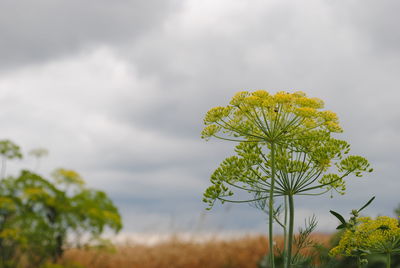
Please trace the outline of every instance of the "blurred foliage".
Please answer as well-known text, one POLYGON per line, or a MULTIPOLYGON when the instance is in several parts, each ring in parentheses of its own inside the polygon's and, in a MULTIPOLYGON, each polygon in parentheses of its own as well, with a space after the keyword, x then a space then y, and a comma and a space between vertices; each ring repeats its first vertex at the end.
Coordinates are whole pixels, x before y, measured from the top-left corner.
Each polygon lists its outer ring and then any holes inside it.
POLYGON ((29 151, 29 155, 34 156, 36 158, 40 158, 48 155, 48 150, 44 148, 37 148, 33 149, 29 151))
POLYGON ((63 266, 52 265, 49 261, 54 262, 61 257, 67 247, 81 247, 94 241, 103 241, 99 244, 107 244, 101 236, 106 227, 117 232, 122 228, 121 218, 117 208, 104 192, 95 190, 85 187, 84 181, 76 171, 62 169, 58 169, 52 174, 54 179, 48 179, 27 170, 22 170, 18 177, 8 176, 0 181, 0 267, 4 268, 71 267, 82 267, 77 265, 63 266))
POLYGON ((0 143, 0 155, 4 158, 9 159, 22 158, 22 154, 18 145, 9 140, 1 140, 0 143))
MULTIPOLYGON (((303 247, 296 245, 296 248, 309 249, 300 253, 304 253, 299 255, 303 260, 296 260, 296 264, 290 267, 295 268, 358 268, 359 266, 357 262, 357 256, 350 256, 332 257, 331 252, 333 248, 337 247, 348 229, 356 223, 352 223, 356 218, 353 214, 357 215, 372 202, 374 198, 371 198, 364 206, 357 210, 353 210, 351 213, 352 216, 349 221, 345 221, 344 217, 336 212, 330 211, 339 219, 341 223, 338 227, 338 231, 333 235, 328 243, 320 243, 320 241, 307 238, 311 234, 312 228, 308 233, 307 228, 300 231, 296 239, 301 240, 302 236, 307 237, 302 241, 307 241, 307 246, 303 247), (342 225, 348 226, 345 229, 342 225)), ((365 255, 366 263, 367 263, 365 267, 372 268, 387 268, 387 260, 384 254, 371 253, 365 255)), ((400 255, 393 254, 391 260, 391 268, 400 268, 400 255)), ((268 268, 270 267, 267 254, 258 261, 258 268, 268 268)), ((283 264, 283 257, 281 252, 277 252, 275 259, 277 267, 281 267, 283 264)), ((397 217, 400 217, 400 205, 394 210, 397 217)), ((399 219, 399 226, 400 224, 400 218, 399 219)))
MULTIPOLYGON (((332 268, 344 268, 342 267, 351 268, 355 268, 359 267, 357 263, 357 258, 353 256, 348 256, 337 258, 331 257, 329 253, 331 249, 337 247, 341 239, 345 233, 347 229, 341 228, 337 233, 332 236, 329 247, 321 246, 314 247, 317 254, 318 258, 316 262, 320 265, 315 267, 332 268)), ((371 254, 366 256, 367 264, 368 262, 367 268, 383 268, 387 266, 386 261, 386 257, 382 254, 371 254)), ((391 267, 396 268, 400 268, 400 255, 393 255, 391 262, 391 267)), ((400 206, 394 210, 396 216, 400 217, 400 206)), ((364 207, 358 211, 358 212, 364 208, 364 207)))
POLYGON ((7 139, 5 140, 0 140, 0 149, 1 165, 0 178, 2 179, 5 177, 7 160, 18 159, 22 159, 23 155, 22 154, 19 146, 13 142, 7 139))
MULTIPOLYGON (((344 268, 342 267, 351 268, 357 268, 358 266, 356 257, 350 257, 332 258, 329 254, 330 248, 336 247, 339 243, 340 239, 344 232, 345 231, 341 230, 334 235, 331 240, 331 244, 329 248, 323 247, 316 248, 318 255, 319 253, 320 266, 316 267, 331 268, 344 268)), ((366 257, 368 263, 367 268, 386 268, 386 259, 384 255, 380 254, 372 254, 366 257)), ((396 268, 400 267, 400 255, 393 255, 392 260, 391 267, 396 268)))

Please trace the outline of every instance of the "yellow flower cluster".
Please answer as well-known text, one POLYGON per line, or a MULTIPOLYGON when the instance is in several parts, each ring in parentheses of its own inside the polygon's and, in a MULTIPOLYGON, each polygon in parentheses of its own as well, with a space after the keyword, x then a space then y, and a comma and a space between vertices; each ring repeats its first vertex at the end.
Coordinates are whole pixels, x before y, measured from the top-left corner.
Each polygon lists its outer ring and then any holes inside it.
POLYGON ((249 93, 245 91, 241 91, 241 92, 236 93, 232 99, 230 103, 233 106, 239 106, 243 101, 249 94, 249 93))
POLYGON ((295 110, 295 112, 296 114, 301 117, 307 118, 307 119, 315 117, 317 114, 317 110, 315 108, 307 107, 300 107, 295 110))
POLYGON ((227 135, 244 137, 253 135, 257 135, 261 133, 265 140, 272 140, 276 137, 293 136, 288 129, 305 131, 303 130, 319 129, 331 132, 342 132, 336 114, 330 111, 320 111, 324 106, 324 102, 317 98, 308 98, 304 92, 289 93, 282 91, 278 92, 274 95, 264 90, 258 90, 253 92, 244 91, 236 93, 231 100, 229 105, 225 107, 216 107, 209 110, 205 117, 204 122, 207 127, 202 134, 203 138, 208 138, 221 131, 227 135), (243 133, 245 124, 250 133, 243 133), (210 128, 210 125, 216 126, 210 128))
POLYGON ((201 137, 205 139, 207 139, 212 136, 214 136, 220 129, 220 127, 216 125, 209 125, 207 126, 202 130, 201 137))
POLYGON ((253 91, 252 95, 260 98, 268 98, 270 95, 267 91, 263 90, 258 90, 254 92, 253 91))
POLYGON ((298 98, 294 95, 289 93, 283 92, 282 91, 277 93, 273 96, 273 98, 277 104, 291 104, 298 98))
POLYGON ((312 129, 316 128, 318 125, 316 121, 310 118, 306 118, 303 120, 303 124, 305 128, 312 129))
POLYGON ((323 121, 338 121, 338 117, 337 116, 334 112, 330 111, 322 111, 318 114, 325 120, 323 121))
POLYGON ((399 247, 400 232, 399 221, 393 218, 385 216, 381 216, 374 219, 367 217, 358 218, 358 225, 356 225, 354 229, 347 229, 341 238, 339 245, 334 248, 330 251, 330 255, 335 256, 339 255, 350 256, 354 256, 361 250, 368 250, 374 253, 386 253, 395 248, 399 247))
POLYGON ((343 131, 339 124, 333 121, 329 121, 325 122, 325 125, 327 129, 331 132, 336 132, 338 133, 343 131))
POLYGON ((324 107, 324 103, 321 99, 315 98, 307 98, 304 93, 304 95, 303 96, 296 99, 296 104, 301 107, 308 107, 316 109, 321 109, 324 107))
POLYGON ((206 124, 209 123, 213 123, 218 121, 225 117, 227 117, 232 109, 231 107, 223 107, 217 106, 219 107, 215 107, 209 110, 206 115, 204 121, 206 124))

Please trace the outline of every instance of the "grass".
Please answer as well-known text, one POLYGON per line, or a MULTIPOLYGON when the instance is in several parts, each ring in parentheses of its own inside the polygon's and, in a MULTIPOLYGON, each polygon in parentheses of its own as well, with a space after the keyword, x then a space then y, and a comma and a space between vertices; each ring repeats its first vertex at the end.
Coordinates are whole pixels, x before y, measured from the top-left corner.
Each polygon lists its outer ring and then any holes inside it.
MULTIPOLYGON (((205 268, 252 268, 257 267, 257 262, 267 253, 267 249, 268 242, 266 236, 247 236, 245 237, 229 240, 213 239, 203 242, 185 241, 173 237, 167 241, 153 245, 131 244, 117 247, 115 252, 108 252, 96 250, 75 249, 67 251, 61 263, 72 262, 79 263, 87 268, 175 268, 205 268)), ((331 235, 318 234, 312 235, 313 240, 317 241, 323 244, 327 244, 331 235)), ((277 238, 276 240, 277 244, 281 244, 283 239, 277 238)))

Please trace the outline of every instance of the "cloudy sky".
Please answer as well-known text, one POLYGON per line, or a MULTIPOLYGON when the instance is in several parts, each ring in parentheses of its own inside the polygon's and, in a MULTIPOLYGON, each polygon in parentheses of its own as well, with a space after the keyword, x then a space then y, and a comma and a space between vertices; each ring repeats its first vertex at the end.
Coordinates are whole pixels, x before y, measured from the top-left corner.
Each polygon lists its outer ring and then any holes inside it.
MULTIPOLYGON (((375 194, 377 199, 366 212, 371 215, 383 214, 390 215, 399 202, 400 178, 398 174, 400 143, 400 113, 399 104, 400 60, 399 1, 352 0, 348 1, 318 0, 297 1, 291 0, 145 0, 92 0, 83 2, 76 0, 53 0, 25 1, 3 0, 0 4, 0 117, 1 139, 12 139, 26 151, 38 147, 46 147, 51 153, 42 163, 40 173, 47 175, 53 168, 62 167, 77 170, 86 180, 89 186, 106 191, 121 210, 125 226, 123 232, 219 231, 262 232, 267 231, 266 216, 259 211, 246 205, 218 205, 212 212, 205 212, 201 199, 211 173, 225 157, 231 155, 234 143, 201 140, 202 119, 208 108, 227 104, 233 94, 242 90, 264 89, 273 92, 284 90, 302 90, 310 96, 322 98, 326 103, 326 108, 337 112, 345 131, 340 137, 350 142, 354 153, 367 157, 375 169, 374 173, 361 179, 350 178, 347 196, 328 196, 297 199, 298 224, 302 223, 305 216, 316 213, 321 231, 331 231, 338 224, 328 212, 330 208, 345 213, 359 206, 375 194)), ((32 168, 35 164, 31 158, 9 163, 9 172, 15 172, 22 167, 32 168)))

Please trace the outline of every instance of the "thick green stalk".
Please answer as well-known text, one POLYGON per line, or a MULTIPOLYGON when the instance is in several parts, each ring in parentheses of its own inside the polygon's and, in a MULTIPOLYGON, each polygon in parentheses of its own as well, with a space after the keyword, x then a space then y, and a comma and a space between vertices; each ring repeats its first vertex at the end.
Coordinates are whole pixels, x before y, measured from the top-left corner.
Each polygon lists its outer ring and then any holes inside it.
POLYGON ((284 196, 284 228, 283 226, 284 234, 284 248, 283 253, 284 267, 287 267, 287 258, 288 240, 287 228, 288 216, 288 201, 287 196, 284 196))
POLYGON ((391 267, 391 254, 389 251, 386 255, 387 259, 386 267, 389 268, 391 267))
POLYGON ((274 253, 273 231, 274 213, 274 202, 273 197, 274 193, 275 175, 275 144, 271 142, 271 184, 269 194, 269 254, 270 266, 271 268, 275 268, 274 253))
POLYGON ((289 205, 289 222, 288 241, 288 245, 287 258, 287 262, 286 260, 287 266, 284 268, 290 268, 291 266, 292 251, 293 245, 293 241, 294 221, 294 202, 293 195, 291 194, 288 195, 289 205))

